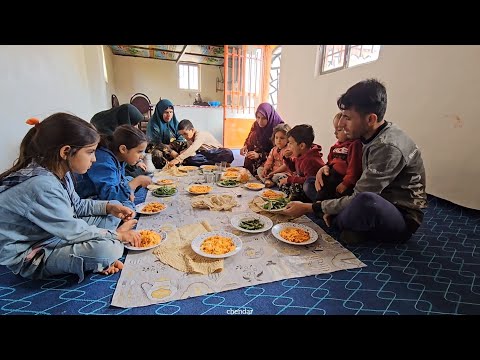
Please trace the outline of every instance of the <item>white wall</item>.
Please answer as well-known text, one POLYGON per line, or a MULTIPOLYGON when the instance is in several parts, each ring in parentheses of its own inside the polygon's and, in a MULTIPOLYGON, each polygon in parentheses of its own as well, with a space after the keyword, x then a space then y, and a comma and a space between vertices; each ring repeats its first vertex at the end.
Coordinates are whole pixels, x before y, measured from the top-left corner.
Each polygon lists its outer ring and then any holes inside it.
POLYGON ((113 64, 116 90, 116 94, 120 103, 128 103, 132 95, 138 92, 146 94, 150 99, 153 104, 157 103, 160 97, 168 99, 175 105, 193 105, 196 93, 200 92, 201 96, 204 101, 220 101, 223 103, 224 92, 216 92, 216 78, 221 76, 218 66, 206 65, 200 65, 200 91, 196 91, 181 90, 178 86, 178 74, 176 62, 172 61, 113 55, 113 64))
POLYGON ((0 119, 2 138, 0 145, 0 171, 2 172, 11 166, 13 162, 18 156, 19 144, 29 128, 24 121, 32 116, 42 119, 56 112, 67 112, 72 113, 88 121, 94 113, 110 107, 109 98, 105 84, 99 46, 9 46, 1 45, 0 50, 0 97, 2 104, 2 115, 0 119))
POLYGON ((282 47, 281 69, 278 110, 285 121, 291 124, 310 123, 315 128, 317 142, 324 148, 324 159, 334 141, 332 119, 337 110, 336 99, 356 82, 373 77, 383 81, 387 87, 388 101, 386 119, 397 124, 408 133, 421 149, 427 176, 427 192, 467 207, 480 209, 480 191, 477 184, 480 173, 480 142, 477 137, 480 132, 477 107, 480 91, 480 46, 414 46, 384 45, 376 62, 316 77, 314 75, 317 46, 286 45, 282 47))

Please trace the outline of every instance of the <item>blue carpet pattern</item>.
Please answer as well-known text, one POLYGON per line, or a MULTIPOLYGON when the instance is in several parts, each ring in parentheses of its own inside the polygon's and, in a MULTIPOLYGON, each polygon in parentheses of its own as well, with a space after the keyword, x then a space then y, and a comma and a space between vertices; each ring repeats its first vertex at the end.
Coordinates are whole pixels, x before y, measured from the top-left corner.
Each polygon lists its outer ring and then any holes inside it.
POLYGON ((121 314, 138 315, 203 314, 211 315, 250 314, 305 314, 312 315, 335 314, 384 314, 388 315, 409 314, 480 314, 480 211, 463 208, 444 200, 429 196, 429 204, 423 224, 407 244, 391 244, 365 243, 354 246, 347 246, 367 267, 328 274, 289 279, 266 284, 139 308, 123 309, 112 307, 110 303, 119 275, 106 276, 90 273, 80 285, 74 276, 63 276, 48 280, 28 280, 12 274, 6 267, 0 265, 0 314, 11 314, 50 315, 71 314, 117 315, 121 314))

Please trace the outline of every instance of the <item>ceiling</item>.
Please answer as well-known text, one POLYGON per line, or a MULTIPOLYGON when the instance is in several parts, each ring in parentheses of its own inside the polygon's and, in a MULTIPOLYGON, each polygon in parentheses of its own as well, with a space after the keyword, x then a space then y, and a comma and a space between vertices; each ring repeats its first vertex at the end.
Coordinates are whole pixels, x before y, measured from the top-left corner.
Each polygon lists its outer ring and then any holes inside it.
POLYGON ((179 62, 184 62, 195 63, 205 65, 210 65, 223 66, 224 62, 224 45, 109 45, 114 55, 140 57, 179 62))

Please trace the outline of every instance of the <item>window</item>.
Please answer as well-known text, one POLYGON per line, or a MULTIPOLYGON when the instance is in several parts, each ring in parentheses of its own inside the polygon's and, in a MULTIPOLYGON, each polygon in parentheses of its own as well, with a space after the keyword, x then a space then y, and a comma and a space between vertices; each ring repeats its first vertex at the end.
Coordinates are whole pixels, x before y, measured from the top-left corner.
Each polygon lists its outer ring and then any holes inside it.
POLYGON ((270 73, 269 86, 269 100, 275 109, 277 108, 277 98, 279 85, 280 67, 281 51, 283 47, 279 46, 275 48, 272 54, 270 73))
POLYGON ((317 73, 320 75, 326 73, 359 65, 378 60, 381 45, 319 45, 318 58, 317 64, 319 64, 317 73))
POLYGON ((179 89, 195 90, 199 90, 199 66, 195 64, 180 63, 178 67, 179 73, 179 89))
POLYGON ((108 83, 108 75, 105 56, 103 45, 100 45, 101 53, 102 57, 103 69, 104 78, 106 83, 108 83))

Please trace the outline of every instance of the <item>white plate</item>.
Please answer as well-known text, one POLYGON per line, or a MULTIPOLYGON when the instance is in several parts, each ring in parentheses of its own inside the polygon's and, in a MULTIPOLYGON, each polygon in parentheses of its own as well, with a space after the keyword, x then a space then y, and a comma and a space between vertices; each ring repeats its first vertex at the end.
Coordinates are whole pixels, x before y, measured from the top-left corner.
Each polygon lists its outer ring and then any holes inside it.
POLYGON ((199 167, 197 166, 188 166, 184 165, 186 166, 180 166, 179 165, 178 170, 181 171, 185 172, 198 170, 199 167))
POLYGON ((155 183, 155 185, 166 186, 170 186, 175 184, 175 181, 171 179, 160 179, 162 180, 157 180, 155 183), (166 181, 164 182, 161 181, 166 181))
POLYGON ((242 248, 242 243, 241 239, 237 236, 231 233, 223 231, 214 231, 210 232, 204 233, 198 236, 192 241, 191 246, 194 252, 202 256, 209 258, 225 258, 234 255, 239 252, 242 248), (216 235, 231 238, 236 248, 232 251, 228 253, 219 255, 208 254, 203 252, 200 247, 204 240, 210 237, 216 235))
POLYGON ((203 185, 195 184, 187 187, 186 190, 190 193, 194 195, 201 195, 210 193, 213 189, 212 186, 208 185, 203 185), (209 191, 205 192, 194 192, 190 191, 190 188, 193 186, 207 186, 211 189, 209 191))
MULTIPOLYGON (((160 212, 165 210, 167 207, 167 205, 162 203, 165 207, 165 208, 159 211, 153 212, 144 212, 142 211, 143 207, 152 202, 145 202, 137 205, 136 206, 136 212, 142 214, 147 215, 151 215, 160 213, 160 212)), ((153 202, 155 202, 154 200, 153 202)))
MULTIPOLYGON (((238 183, 234 185, 224 185, 219 183, 221 182, 217 182, 216 184, 221 187, 231 188, 240 186, 241 184, 240 182, 236 182, 238 183)), ((230 180, 232 180, 231 178, 230 180)))
POLYGON ((279 240, 288 244, 295 245, 306 245, 310 244, 314 242, 318 239, 318 235, 316 231, 309 227, 302 224, 292 223, 288 222, 290 223, 281 223, 274 226, 273 226, 272 230, 272 234, 279 240), (310 239, 304 242, 300 243, 295 243, 287 240, 280 236, 280 232, 285 228, 287 228, 288 227, 293 227, 301 229, 308 232, 310 237, 310 239))
MULTIPOLYGON (((281 191, 271 190, 269 191, 273 191, 274 193, 282 195, 283 198, 286 198, 287 196, 286 194, 281 191)), ((260 195, 261 198, 265 200, 273 200, 263 196, 263 191, 260 195)), ((267 191, 268 191, 268 190, 264 190, 267 191)), ((277 200, 276 198, 275 200, 277 200)))
POLYGON ((153 192, 157 189, 154 190, 151 190, 153 196, 158 197, 168 197, 176 195, 178 191, 179 190, 175 187, 170 186, 166 185, 167 186, 160 186, 163 187, 169 187, 174 188, 175 192, 171 195, 157 195, 153 192))
POLYGON ((216 166, 214 165, 201 165, 200 167, 203 171, 208 172, 212 172, 216 170, 216 166))
POLYGON ((243 186, 247 189, 253 191, 257 191, 261 190, 265 188, 265 185, 260 183, 247 183, 243 186), (257 188, 252 188, 248 186, 250 184, 254 184, 260 186, 257 188))
POLYGON ((161 230, 157 231, 154 232, 158 233, 161 237, 161 241, 158 244, 147 247, 135 247, 131 245, 125 244, 124 243, 124 247, 130 250, 141 251, 152 249, 160 245, 164 241, 165 241, 167 237, 167 233, 161 230))
POLYGON ((266 201, 261 205, 259 206, 262 210, 263 211, 272 212, 272 213, 276 212, 280 212, 284 210, 288 204, 288 202, 286 206, 285 204, 285 207, 278 209, 274 209, 270 210, 266 209, 263 207, 268 201, 264 200, 266 201))
POLYGON ((267 217, 259 214, 253 213, 245 213, 241 214, 238 214, 232 217, 230 220, 231 225, 235 228, 241 231, 249 233, 258 233, 263 232, 269 230, 273 226, 273 222, 267 217), (265 225, 263 227, 257 230, 248 230, 241 227, 239 225, 242 220, 251 220, 253 219, 257 219, 265 225))

